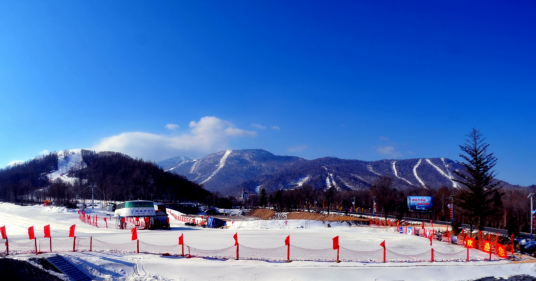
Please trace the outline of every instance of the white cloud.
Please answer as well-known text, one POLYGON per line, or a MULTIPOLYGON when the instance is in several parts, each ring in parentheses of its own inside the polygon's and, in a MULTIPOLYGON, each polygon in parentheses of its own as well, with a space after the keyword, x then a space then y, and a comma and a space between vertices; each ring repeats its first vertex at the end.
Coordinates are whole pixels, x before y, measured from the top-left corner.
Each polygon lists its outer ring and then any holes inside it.
POLYGON ((297 146, 291 147, 286 150, 289 152, 301 152, 308 148, 308 146, 306 145, 300 145, 302 146, 297 146))
POLYGON ((279 126, 272 126, 271 128, 274 130, 280 130, 279 126))
POLYGON ((175 130, 179 128, 179 125, 175 124, 173 124, 169 123, 171 124, 166 124, 166 125, 165 127, 170 130, 175 130))
POLYGON ((401 153, 397 152, 393 146, 380 146, 375 150, 379 153, 384 155, 388 155, 394 158, 397 158, 402 156, 401 153))
POLYGON ((14 166, 24 163, 24 161, 20 160, 17 160, 9 162, 7 166, 10 167, 10 166, 14 166))
POLYGON ((380 139, 385 141, 389 141, 389 138, 387 137, 380 136, 380 139))
POLYGON ((50 152, 46 149, 42 150, 44 151, 39 152, 39 155, 48 155, 50 152))
POLYGON ((263 126, 259 124, 253 123, 251 126, 257 129, 260 129, 263 130, 268 128, 265 126, 263 126))
POLYGON ((209 153, 227 149, 230 138, 247 137, 253 137, 257 136, 257 132, 240 129, 229 122, 215 117, 206 116, 202 118, 197 122, 193 121, 189 122, 189 132, 178 136, 159 135, 143 132, 127 132, 101 139, 102 140, 92 148, 98 151, 114 151, 121 152, 133 157, 139 157, 144 159, 157 161, 180 155, 185 155, 191 157, 196 157, 203 156, 209 153))

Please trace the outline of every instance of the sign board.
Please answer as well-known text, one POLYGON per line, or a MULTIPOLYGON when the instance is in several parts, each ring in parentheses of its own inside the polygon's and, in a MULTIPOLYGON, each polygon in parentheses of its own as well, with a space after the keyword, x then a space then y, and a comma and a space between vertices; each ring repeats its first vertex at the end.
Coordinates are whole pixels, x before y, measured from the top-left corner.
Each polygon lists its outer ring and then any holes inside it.
POLYGON ((414 231, 413 227, 407 227, 407 235, 413 235, 414 234, 413 231, 414 231))
POLYGON ((408 206, 408 210, 411 212, 431 212, 432 210, 433 203, 432 202, 432 198, 434 197, 428 196, 408 196, 407 199, 408 206))
POLYGON ((399 226, 399 233, 403 234, 404 232, 404 227, 403 226, 399 226))

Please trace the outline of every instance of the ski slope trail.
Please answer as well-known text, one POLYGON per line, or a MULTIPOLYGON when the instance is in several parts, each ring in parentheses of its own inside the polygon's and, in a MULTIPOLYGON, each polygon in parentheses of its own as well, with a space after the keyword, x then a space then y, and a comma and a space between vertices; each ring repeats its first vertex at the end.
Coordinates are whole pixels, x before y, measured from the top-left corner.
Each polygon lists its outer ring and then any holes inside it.
POLYGON ((424 183, 419 177, 417 173, 417 169, 421 163, 421 160, 423 159, 419 159, 418 163, 414 166, 413 171, 413 173, 415 177, 423 187, 427 189, 427 188, 424 183))
POLYGON ((194 173, 195 169, 197 165, 200 161, 196 160, 192 160, 194 161, 194 163, 191 168, 190 171, 191 174, 194 173))
POLYGON ((430 159, 426 159, 426 162, 435 168, 440 174, 448 179, 452 182, 454 188, 455 186, 456 188, 456 184, 452 179, 452 178, 445 173, 438 167, 434 164, 432 163, 430 159))
POLYGON ((202 184, 206 182, 216 175, 225 165, 225 162, 228 156, 231 154, 232 150, 226 150, 225 154, 224 154, 220 160, 218 167, 209 177, 202 182, 200 183, 202 184))
POLYGON ((81 153, 81 149, 74 149, 72 150, 68 150, 68 154, 66 155, 62 152, 58 152, 58 170, 51 173, 47 174, 49 181, 53 181, 59 178, 63 181, 73 183, 79 179, 66 176, 70 171, 82 169, 87 167, 87 164, 83 160, 81 153))
POLYGON ((372 164, 369 163, 367 166, 368 170, 373 173, 379 176, 383 176, 382 175, 374 171, 372 167, 372 164))
POLYGON ((411 182, 404 178, 399 176, 398 175, 396 168, 396 161, 393 161, 392 164, 392 168, 394 172, 394 175, 398 178, 405 181, 409 184, 413 186, 413 184, 411 182))
POLYGON ((445 161, 445 158, 441 158, 442 161, 448 174, 449 178, 453 183, 453 187, 455 188, 459 188, 458 184, 454 181, 453 182, 453 177, 450 171, 449 170, 447 165, 445 161))

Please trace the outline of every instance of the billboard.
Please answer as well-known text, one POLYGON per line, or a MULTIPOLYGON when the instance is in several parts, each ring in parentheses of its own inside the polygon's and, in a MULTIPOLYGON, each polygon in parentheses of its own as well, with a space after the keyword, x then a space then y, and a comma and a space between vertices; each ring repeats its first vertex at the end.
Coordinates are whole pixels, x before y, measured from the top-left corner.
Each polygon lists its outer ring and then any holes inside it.
POLYGON ((433 203, 432 202, 432 197, 428 196, 408 196, 407 198, 408 208, 410 212, 431 212, 432 210, 433 203))

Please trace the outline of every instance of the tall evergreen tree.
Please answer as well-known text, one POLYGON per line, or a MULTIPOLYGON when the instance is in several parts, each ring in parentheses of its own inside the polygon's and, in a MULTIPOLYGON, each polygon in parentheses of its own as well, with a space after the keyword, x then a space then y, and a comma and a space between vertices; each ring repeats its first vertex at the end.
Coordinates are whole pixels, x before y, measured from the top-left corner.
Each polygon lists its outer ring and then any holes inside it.
POLYGON ((259 203, 260 206, 265 207, 267 203, 267 194, 265 189, 263 189, 265 188, 261 189, 261 194, 260 198, 259 203))
POLYGON ((479 230, 483 229, 486 218, 497 214, 498 208, 493 204, 497 201, 496 194, 503 194, 499 193, 502 187, 499 181, 495 180, 496 173, 493 169, 497 162, 497 158, 493 154, 488 152, 489 144, 485 143, 485 140, 482 135, 478 130, 474 129, 467 136, 466 143, 459 146, 463 153, 459 155, 464 161, 458 163, 462 165, 465 169, 461 171, 455 170, 454 173, 458 176, 453 180, 461 184, 462 189, 455 198, 457 207, 461 213, 471 226, 471 230, 475 225, 479 230))

